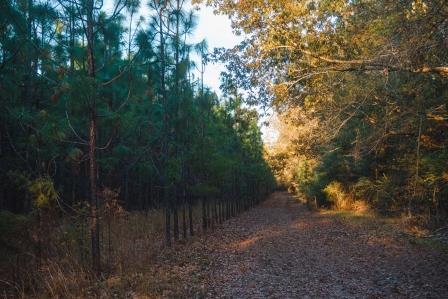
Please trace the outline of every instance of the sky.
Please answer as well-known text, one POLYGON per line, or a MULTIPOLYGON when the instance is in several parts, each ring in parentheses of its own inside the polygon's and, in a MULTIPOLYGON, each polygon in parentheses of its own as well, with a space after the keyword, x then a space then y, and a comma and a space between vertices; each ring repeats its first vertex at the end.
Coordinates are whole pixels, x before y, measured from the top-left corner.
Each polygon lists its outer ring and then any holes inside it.
MULTIPOLYGON (((212 8, 202 5, 201 4, 199 12, 197 10, 198 20, 198 26, 192 37, 191 41, 196 43, 206 39, 208 43, 209 49, 211 51, 215 48, 225 47, 226 48, 232 48, 244 39, 240 36, 237 36, 232 32, 231 23, 227 16, 219 15, 215 15, 212 8)), ((206 67, 206 71, 204 77, 204 83, 213 90, 220 96, 219 84, 220 86, 220 73, 225 70, 222 64, 216 63, 218 64, 211 64, 206 67)))
MULTIPOLYGON (((205 39, 207 40, 210 53, 215 48, 231 48, 238 44, 243 38, 234 34, 231 27, 231 23, 228 17, 223 15, 215 15, 212 8, 205 5, 196 6, 195 12, 198 18, 198 22, 197 27, 193 34, 189 39, 189 43, 198 43, 205 39)), ((219 95, 222 95, 219 89, 220 81, 220 74, 224 69, 224 65, 217 63, 219 64, 211 64, 207 65, 204 76, 204 83, 219 95)), ((139 15, 145 18, 145 26, 149 19, 151 13, 147 4, 148 0, 142 0, 140 6, 139 15)), ((113 10, 113 0, 105 0, 104 5, 106 12, 111 13, 113 10)), ((193 58, 199 66, 200 64, 200 57, 195 54, 193 58)), ((189 4, 186 9, 194 9, 189 4)), ((139 18, 134 17, 134 21, 139 18)), ((198 71, 196 75, 200 75, 198 71)))
MULTIPOLYGON (((227 16, 214 14, 213 9, 202 4, 199 11, 197 11, 198 19, 198 26, 192 38, 192 41, 199 42, 204 39, 206 39, 210 49, 223 47, 226 48, 232 48, 243 40, 243 36, 238 36, 233 33, 230 20, 227 16)), ((216 64, 208 65, 204 77, 204 83, 219 95, 221 94, 219 89, 220 81, 220 73, 224 70, 224 66, 218 63, 216 64)), ((278 137, 278 132, 271 122, 275 121, 275 116, 269 116, 261 119, 259 123, 261 129, 263 140, 266 144, 271 145, 275 143, 278 137), (267 126, 262 124, 266 122, 271 124, 267 126)))
MULTIPOLYGON (((204 39, 207 40, 209 51, 213 51, 214 48, 232 48, 244 39, 242 36, 238 36, 233 33, 230 20, 227 16, 214 14, 213 9, 204 5, 200 5, 198 10, 196 10, 196 14, 198 17, 198 22, 197 27, 193 34, 188 41, 191 43, 198 43, 204 39)), ((225 70, 224 66, 219 63, 207 64, 204 75, 204 84, 213 90, 220 96, 221 92, 219 88, 220 84, 220 73, 225 70)), ((272 144, 276 141, 278 134, 276 130, 271 126, 266 127, 261 124, 266 121, 270 122, 271 117, 260 119, 260 125, 264 142, 268 144, 272 144)), ((150 12, 146 4, 147 0, 142 0, 139 14, 148 20, 150 12)), ((105 8, 110 11, 112 8, 112 0, 105 0, 105 8)), ((200 65, 200 57, 196 55, 192 57, 196 61, 197 65, 200 65)), ((197 70, 197 76, 199 76, 199 72, 197 70)))

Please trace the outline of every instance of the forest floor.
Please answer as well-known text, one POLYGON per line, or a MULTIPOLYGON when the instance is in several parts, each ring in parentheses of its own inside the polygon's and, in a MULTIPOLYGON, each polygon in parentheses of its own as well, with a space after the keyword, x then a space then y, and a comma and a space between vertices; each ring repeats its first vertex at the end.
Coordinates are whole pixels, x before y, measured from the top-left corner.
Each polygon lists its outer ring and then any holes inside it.
POLYGON ((410 237, 402 231, 396 223, 366 215, 338 212, 309 211, 292 196, 284 192, 277 192, 258 206, 226 222, 220 227, 185 244, 179 244, 169 251, 164 252, 145 273, 128 278, 130 290, 127 296, 137 298, 159 297, 177 298, 182 297, 195 298, 448 298, 448 256, 446 249, 426 244, 410 237))

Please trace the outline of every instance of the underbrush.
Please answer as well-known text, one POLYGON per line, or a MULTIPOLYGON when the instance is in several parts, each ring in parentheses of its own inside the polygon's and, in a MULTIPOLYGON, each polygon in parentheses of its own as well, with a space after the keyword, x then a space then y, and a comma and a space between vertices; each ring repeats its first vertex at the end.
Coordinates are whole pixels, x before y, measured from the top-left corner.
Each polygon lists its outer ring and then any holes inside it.
POLYGON ((350 227, 363 229, 366 233, 373 230, 376 231, 381 230, 385 232, 388 231, 392 232, 397 230, 397 226, 399 223, 399 218, 387 217, 381 216, 371 211, 341 210, 335 210, 323 209, 325 210, 320 210, 320 214, 330 216, 350 227))
MULTIPOLYGON (((164 281, 163 275, 153 274, 164 260, 170 258, 170 252, 175 253, 176 248, 186 241, 183 237, 182 220, 180 230, 180 239, 171 250, 164 247, 164 215, 162 210, 150 210, 146 212, 121 212, 113 217, 104 214, 100 221, 101 231, 100 236, 102 273, 99 277, 91 271, 91 263, 88 218, 82 214, 73 215, 47 214, 41 213, 27 216, 17 215, 7 212, 0 212, 0 282, 1 296, 6 298, 13 297, 25 298, 29 297, 42 298, 76 298, 99 297, 106 298, 131 296, 130 290, 137 288, 136 283, 141 283, 147 294, 152 294, 156 297, 161 295, 164 283, 176 283, 176 281, 164 281), (156 277, 161 282, 158 286, 145 280, 156 282, 156 277)), ((193 210, 194 227, 196 232, 200 231, 200 207, 195 206, 193 210)))
POLYGON ((374 181, 365 178, 361 178, 354 183, 345 183, 335 180, 327 182, 321 179, 315 189, 308 188, 309 182, 304 182, 300 188, 295 188, 295 192, 301 194, 301 197, 306 199, 306 202, 309 208, 316 209, 322 208, 336 210, 350 211, 366 213, 375 213, 382 216, 400 218, 404 225, 408 227, 417 227, 421 229, 434 230, 447 225, 447 217, 440 206, 439 201, 435 199, 435 193, 432 194, 433 198, 428 198, 427 192, 421 188, 404 189, 394 185, 386 176, 374 181))
POLYGON ((407 215, 391 216, 382 215, 371 209, 356 209, 356 204, 349 209, 319 209, 320 214, 332 217, 343 223, 346 226, 357 230, 361 230, 364 235, 377 238, 385 238, 402 239, 416 246, 428 247, 448 255, 448 227, 443 227, 436 229, 431 229, 423 226, 415 221, 407 215))
POLYGON ((410 239, 410 242, 418 246, 429 247, 448 255, 448 242, 446 241, 439 240, 430 238, 419 237, 415 237, 410 239))

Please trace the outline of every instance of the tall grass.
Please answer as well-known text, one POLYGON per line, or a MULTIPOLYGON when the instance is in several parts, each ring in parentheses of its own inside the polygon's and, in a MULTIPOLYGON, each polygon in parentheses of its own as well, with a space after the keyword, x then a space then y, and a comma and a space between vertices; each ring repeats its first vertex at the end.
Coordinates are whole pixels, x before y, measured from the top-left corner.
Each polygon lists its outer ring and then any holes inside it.
MULTIPOLYGON (((164 249, 164 211, 157 209, 139 212, 123 212, 109 216, 105 212, 100 220, 101 233, 102 275, 98 278, 90 269, 90 241, 88 219, 84 214, 62 216, 53 214, 43 215, 21 216, 6 223, 0 223, 0 230, 5 231, 0 241, 0 287, 1 291, 0 296, 20 298, 34 297, 41 298, 83 298, 93 296, 100 296, 98 285, 104 282, 109 283, 110 277, 122 276, 143 271, 152 265, 164 249)), ((196 205, 193 209, 193 220, 195 231, 199 232, 201 226, 200 221, 200 207, 196 205)))

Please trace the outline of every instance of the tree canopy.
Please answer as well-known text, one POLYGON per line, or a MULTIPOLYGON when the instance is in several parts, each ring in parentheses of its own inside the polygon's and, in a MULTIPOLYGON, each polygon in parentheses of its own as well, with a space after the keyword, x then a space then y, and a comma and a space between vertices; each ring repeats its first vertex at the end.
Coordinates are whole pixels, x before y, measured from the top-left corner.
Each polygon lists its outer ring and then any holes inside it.
POLYGON ((292 189, 302 193, 322 204, 327 204, 332 200, 325 190, 333 182, 338 183, 342 192, 352 197, 365 199, 384 211, 396 211, 421 212, 428 209, 438 219, 442 210, 446 212, 447 177, 447 116, 448 8, 445 1, 406 0, 402 1, 261 1, 209 0, 204 2, 215 7, 217 12, 228 15, 232 19, 234 30, 246 36, 242 43, 233 49, 224 52, 223 59, 228 62, 229 73, 241 87, 248 91, 250 103, 274 106, 280 134, 277 144, 271 151, 271 163, 281 180, 292 189))
POLYGON ((105 10, 102 1, 29 0, 25 1, 3 1, 0 5, 0 84, 1 91, 0 158, 0 208, 18 213, 39 214, 52 209, 58 211, 59 216, 75 213, 77 205, 86 205, 89 210, 90 232, 92 239, 91 252, 95 271, 100 272, 101 261, 100 248, 102 210, 108 198, 117 199, 120 206, 129 211, 162 208, 166 211, 166 244, 179 239, 179 212, 183 211, 184 238, 187 230, 185 210, 189 209, 190 233, 193 234, 192 207, 202 200, 205 227, 218 219, 217 210, 210 212, 211 207, 227 209, 227 217, 260 200, 274 185, 273 177, 265 160, 257 112, 243 106, 238 96, 219 97, 204 84, 204 71, 208 64, 206 40, 197 45, 189 41, 197 23, 196 15, 183 0, 163 1, 114 1, 111 9, 105 10), (191 58, 193 49, 199 52, 202 60, 200 78, 194 73, 195 63, 191 58), (148 4, 149 15, 139 16, 139 6, 148 4))

